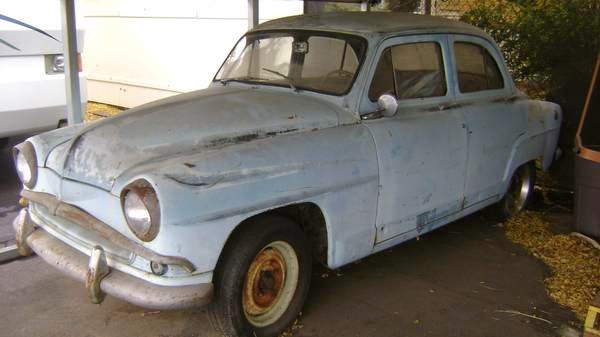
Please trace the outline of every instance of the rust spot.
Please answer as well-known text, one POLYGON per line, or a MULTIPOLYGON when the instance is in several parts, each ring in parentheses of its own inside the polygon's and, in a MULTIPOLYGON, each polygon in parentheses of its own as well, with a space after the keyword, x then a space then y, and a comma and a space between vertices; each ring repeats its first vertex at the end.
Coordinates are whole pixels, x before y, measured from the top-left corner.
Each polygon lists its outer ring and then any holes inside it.
POLYGON ((207 186, 210 184, 208 183, 203 181, 198 177, 192 175, 180 176, 173 175, 169 174, 165 174, 164 176, 178 183, 196 187, 207 186))
POLYGON ((252 315, 259 315, 268 311, 277 301, 279 297, 285 281, 285 264, 283 256, 276 249, 268 248, 260 252, 255 258, 247 272, 244 289, 243 298, 243 305, 247 314, 252 315))
POLYGON ((242 135, 234 137, 220 138, 213 140, 210 142, 210 146, 216 146, 246 142, 259 138, 259 134, 248 134, 246 135, 242 135))
POLYGON ((218 146, 248 142, 253 140, 262 138, 275 136, 279 134, 283 134, 293 132, 298 130, 298 128, 292 128, 288 129, 279 131, 261 132, 254 133, 232 137, 220 138, 213 140, 209 143, 209 146, 218 146))
POLYGON ((126 186, 121 192, 121 204, 123 211, 125 208, 125 201, 129 193, 132 193, 136 195, 142 200, 150 215, 150 229, 146 232, 136 232, 134 227, 130 226, 130 229, 135 232, 136 236, 143 241, 147 242, 153 240, 158 234, 160 227, 160 211, 159 202, 155 191, 149 182, 143 179, 138 179, 126 186))

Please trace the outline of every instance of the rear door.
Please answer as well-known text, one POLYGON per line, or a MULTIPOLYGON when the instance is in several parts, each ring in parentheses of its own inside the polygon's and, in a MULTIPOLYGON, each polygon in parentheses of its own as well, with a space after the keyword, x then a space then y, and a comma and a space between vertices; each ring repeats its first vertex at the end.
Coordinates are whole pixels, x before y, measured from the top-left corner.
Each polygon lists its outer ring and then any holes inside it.
MULTIPOLYGON (((431 229, 430 224, 460 210, 462 204, 466 165, 467 139, 463 116, 461 110, 453 108, 453 97, 448 85, 448 53, 445 35, 430 35, 395 38, 384 41, 376 56, 377 64, 370 77, 369 91, 363 99, 374 109, 377 98, 384 93, 390 93, 398 97, 399 109, 395 116, 362 121, 374 136, 379 164, 380 187, 377 217, 377 243, 392 239, 408 238, 431 229)), ((360 104, 367 110, 368 104, 360 104)))
POLYGON ((467 207, 499 197, 502 192, 502 182, 507 176, 506 168, 513 145, 519 136, 526 132, 526 112, 523 105, 515 101, 513 85, 498 51, 494 46, 484 39, 472 36, 453 35, 449 39, 449 46, 452 51, 455 72, 453 77, 457 104, 464 111, 468 132, 468 160, 465 184, 465 199, 464 206, 467 207))

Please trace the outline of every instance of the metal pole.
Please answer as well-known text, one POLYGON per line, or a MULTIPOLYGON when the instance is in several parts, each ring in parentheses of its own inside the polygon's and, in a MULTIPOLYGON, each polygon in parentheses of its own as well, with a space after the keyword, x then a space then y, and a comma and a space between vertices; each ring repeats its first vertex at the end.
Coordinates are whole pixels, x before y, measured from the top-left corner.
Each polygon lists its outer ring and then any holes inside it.
POLYGON ((65 77, 65 83, 67 106, 67 116, 69 126, 83 122, 83 118, 79 78, 78 69, 77 46, 75 11, 74 0, 61 0, 62 31, 63 41, 63 53, 65 65, 64 71, 65 77))
POLYGON ((431 15, 432 4, 432 0, 424 0, 423 2, 423 6, 424 14, 427 15, 431 15))
POLYGON ((259 17, 259 0, 248 0, 248 28, 249 30, 257 26, 258 25, 259 17))
POLYGON ((361 1, 361 11, 368 11, 366 12, 370 11, 370 4, 368 0, 365 0, 361 1))

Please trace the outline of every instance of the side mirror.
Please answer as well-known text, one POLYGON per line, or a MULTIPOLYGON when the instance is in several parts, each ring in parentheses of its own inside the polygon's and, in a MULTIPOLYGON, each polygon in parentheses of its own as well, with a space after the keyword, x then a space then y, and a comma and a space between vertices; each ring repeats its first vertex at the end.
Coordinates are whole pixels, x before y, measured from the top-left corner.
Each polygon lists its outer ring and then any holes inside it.
POLYGON ((388 117, 394 116, 396 114, 398 107, 398 103, 397 98, 390 94, 382 94, 378 99, 377 103, 379 110, 379 111, 383 116, 388 117))

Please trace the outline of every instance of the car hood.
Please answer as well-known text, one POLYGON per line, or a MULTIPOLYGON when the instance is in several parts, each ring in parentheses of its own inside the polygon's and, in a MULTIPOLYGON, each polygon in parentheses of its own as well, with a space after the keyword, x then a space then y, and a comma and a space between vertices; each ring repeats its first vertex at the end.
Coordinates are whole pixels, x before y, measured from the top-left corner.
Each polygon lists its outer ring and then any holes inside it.
POLYGON ((141 164, 189 153, 233 145, 257 139, 330 127, 339 125, 342 110, 327 101, 299 93, 253 88, 215 87, 207 89, 174 96, 129 110, 117 116, 93 123, 81 130, 69 141, 55 147, 48 155, 45 165, 64 177, 96 186, 110 191, 115 181, 122 173, 141 164))

